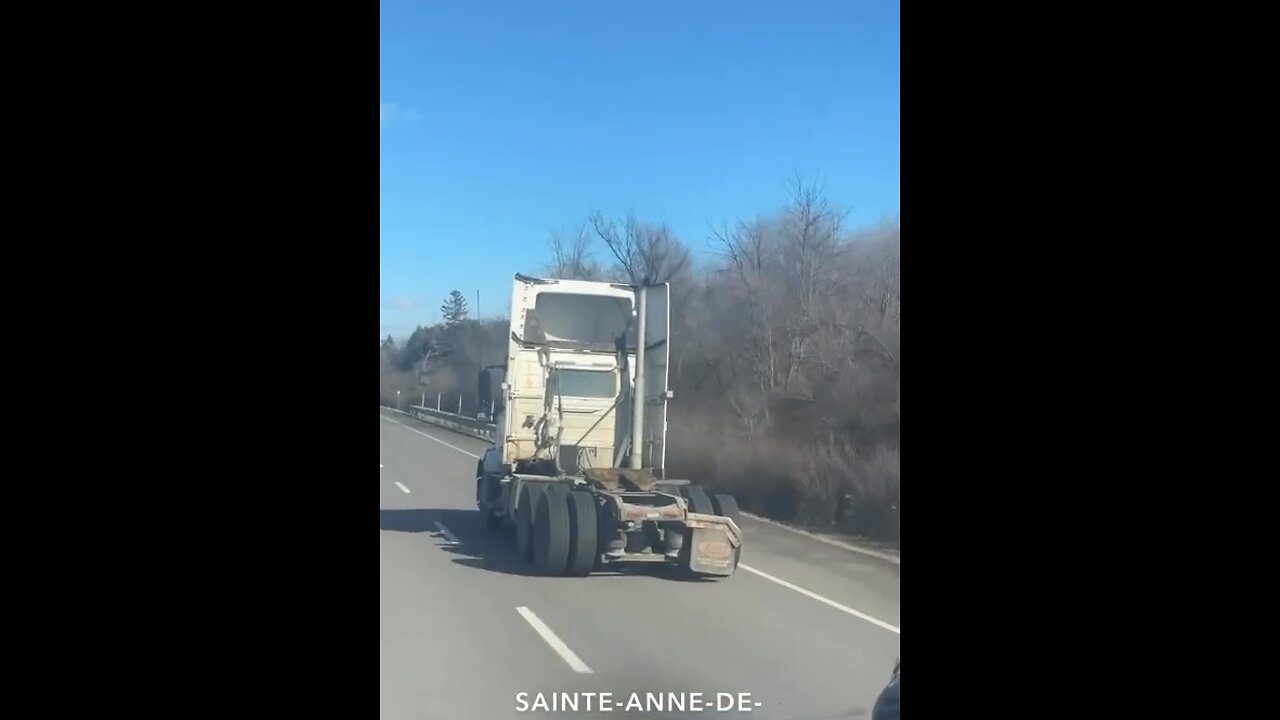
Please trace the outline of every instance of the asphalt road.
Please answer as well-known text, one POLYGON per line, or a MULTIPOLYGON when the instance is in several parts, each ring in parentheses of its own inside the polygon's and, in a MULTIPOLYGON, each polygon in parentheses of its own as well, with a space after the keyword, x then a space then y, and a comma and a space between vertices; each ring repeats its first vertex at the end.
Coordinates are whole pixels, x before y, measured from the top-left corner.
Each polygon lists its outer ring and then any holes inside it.
POLYGON ((380 414, 380 716, 383 720, 486 719, 543 716, 623 718, 680 718, 732 716, 779 720, 866 719, 900 652, 900 566, 831 545, 747 518, 740 570, 731 578, 716 582, 682 582, 655 573, 597 573, 586 579, 530 576, 515 556, 509 534, 484 529, 474 507, 474 466, 486 443, 383 410, 380 414), (640 703, 653 700, 647 693, 686 703, 684 712, 672 707, 649 711, 625 708, 635 692, 640 703), (534 708, 539 692, 547 699, 577 699, 578 710, 534 708), (718 693, 733 693, 734 710, 717 712, 718 693), (607 711, 591 693, 611 693, 607 711))

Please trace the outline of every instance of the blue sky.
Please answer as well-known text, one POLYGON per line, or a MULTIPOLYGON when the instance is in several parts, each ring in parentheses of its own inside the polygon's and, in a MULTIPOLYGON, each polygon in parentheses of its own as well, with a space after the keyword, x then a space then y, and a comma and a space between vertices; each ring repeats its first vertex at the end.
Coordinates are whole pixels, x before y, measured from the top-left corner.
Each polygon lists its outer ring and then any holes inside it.
POLYGON ((407 335, 416 325, 437 322, 442 299, 456 287, 473 303, 479 289, 483 315, 506 314, 512 272, 538 273, 546 262, 549 231, 575 229, 594 209, 616 217, 633 209, 643 220, 666 223, 698 252, 705 247, 709 228, 773 211, 786 201, 784 184, 795 175, 823 179, 829 198, 848 207, 852 224, 871 224, 900 210, 900 2, 872 0, 683 0, 382 0, 380 33, 380 337, 407 335))

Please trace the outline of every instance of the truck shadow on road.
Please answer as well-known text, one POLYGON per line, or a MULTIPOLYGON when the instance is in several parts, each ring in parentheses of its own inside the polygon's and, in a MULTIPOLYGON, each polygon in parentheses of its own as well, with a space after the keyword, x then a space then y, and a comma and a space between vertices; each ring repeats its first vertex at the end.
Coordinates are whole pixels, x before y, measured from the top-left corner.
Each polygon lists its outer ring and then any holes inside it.
POLYGON ((511 529, 486 529, 478 512, 472 510, 428 508, 424 509, 380 510, 380 529, 386 531, 427 534, 432 537, 440 550, 461 556, 453 559, 454 564, 506 574, 526 576, 536 574, 533 568, 520 561, 516 553, 511 529), (454 536, 451 540, 442 527, 454 536))
MULTIPOLYGON (((519 558, 515 548, 514 530, 510 528, 486 529, 479 513, 473 510, 426 508, 414 509, 380 510, 380 529, 384 531, 423 534, 432 537, 442 551, 456 555, 452 562, 463 567, 517 576, 540 576, 537 570, 519 558), (452 535, 452 539, 442 530, 441 525, 452 535)), ((669 577, 673 579, 685 579, 664 566, 644 565, 634 565, 606 569, 596 568, 591 577, 669 577)))

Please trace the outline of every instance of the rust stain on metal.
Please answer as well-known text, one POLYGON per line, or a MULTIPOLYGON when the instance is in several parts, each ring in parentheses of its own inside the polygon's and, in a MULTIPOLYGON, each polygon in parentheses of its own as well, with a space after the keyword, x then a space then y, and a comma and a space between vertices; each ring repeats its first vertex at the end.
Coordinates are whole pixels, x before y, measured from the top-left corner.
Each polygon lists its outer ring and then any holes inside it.
MULTIPOLYGON (((690 513, 684 521, 685 525, 695 530, 696 535, 703 537, 709 536, 721 538, 733 548, 741 547, 743 540, 741 530, 731 518, 715 516, 694 514, 690 513)), ((700 542, 702 538, 694 538, 700 542)))
POLYGON ((651 472, 647 470, 633 470, 629 468, 587 468, 582 471, 589 481, 605 490, 614 491, 625 489, 646 492, 650 491, 656 486, 656 480, 651 472))
POLYGON ((659 506, 653 506, 622 503, 622 511, 624 519, 635 520, 670 521, 680 520, 684 514, 677 505, 659 506))
POLYGON ((701 556, 717 559, 727 559, 733 554, 733 548, 729 543, 722 540, 712 540, 698 543, 698 551, 701 556))

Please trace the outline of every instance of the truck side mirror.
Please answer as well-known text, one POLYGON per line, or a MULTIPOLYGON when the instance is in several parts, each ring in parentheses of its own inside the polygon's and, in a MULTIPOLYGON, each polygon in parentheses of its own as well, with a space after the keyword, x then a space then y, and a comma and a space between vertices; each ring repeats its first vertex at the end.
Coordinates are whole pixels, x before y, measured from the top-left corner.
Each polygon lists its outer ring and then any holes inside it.
POLYGON ((495 415, 505 407, 505 394, 509 387, 505 379, 506 365, 495 365, 484 368, 478 375, 477 397, 482 411, 487 411, 491 416, 495 415), (501 392, 496 395, 493 391, 493 383, 495 376, 503 379, 500 384, 501 392))
POLYGON ((478 377, 477 396, 479 407, 482 410, 489 408, 492 400, 491 393, 491 384, 489 370, 481 370, 478 377))

